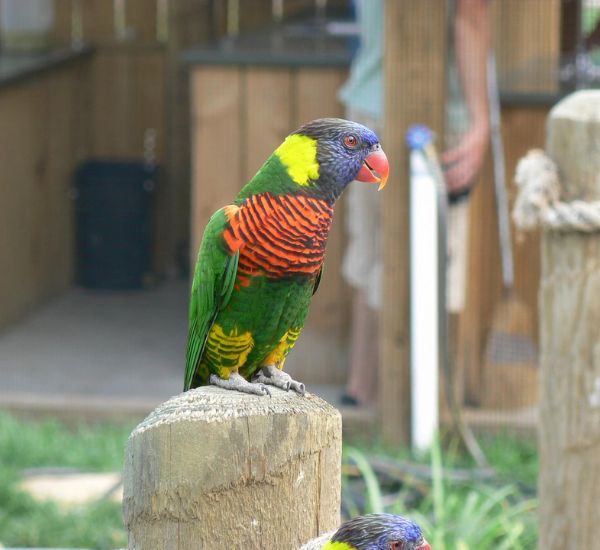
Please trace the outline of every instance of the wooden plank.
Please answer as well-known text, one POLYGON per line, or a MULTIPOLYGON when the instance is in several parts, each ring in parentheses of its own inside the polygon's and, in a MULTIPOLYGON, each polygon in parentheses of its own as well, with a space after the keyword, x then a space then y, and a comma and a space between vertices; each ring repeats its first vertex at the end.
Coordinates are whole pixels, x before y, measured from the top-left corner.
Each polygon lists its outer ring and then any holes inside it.
POLYGON ((72 0, 54 0, 54 21, 51 34, 51 42, 53 46, 63 46, 71 44, 71 12, 72 0))
POLYGON ((245 143, 243 148, 244 154, 241 186, 251 179, 262 165, 293 128, 292 115, 292 79, 289 69, 268 69, 253 67, 245 71, 244 88, 242 111, 245 115, 245 143))
MULTIPOLYGON (((134 139, 131 121, 135 98, 133 91, 133 74, 131 68, 132 63, 130 57, 127 53, 106 52, 101 50, 97 52, 92 62, 92 77, 94 94, 92 104, 93 135, 92 152, 93 156, 118 158, 131 157, 134 139)), ((137 136, 135 151, 139 156, 141 150, 142 136, 137 136)))
POLYGON ((561 0, 506 0, 490 3, 493 25, 494 47, 497 55, 500 84, 504 88, 514 92, 534 92, 553 93, 558 91, 559 82, 558 73, 560 52, 561 22, 561 0))
MULTIPOLYGON (((503 109, 503 140, 505 149, 507 174, 510 178, 508 186, 510 208, 512 209, 517 193, 517 187, 513 178, 518 161, 530 148, 543 148, 546 132, 546 119, 549 111, 548 107, 512 107, 503 109)), ((538 339, 538 296, 540 276, 540 250, 539 231, 520 233, 513 224, 511 230, 515 264, 515 284, 514 293, 520 302, 524 303, 531 318, 531 322, 527 328, 526 335, 537 345, 538 339)))
POLYGON ((215 36, 211 27, 210 0, 172 0, 169 4, 169 39, 166 46, 167 50, 166 68, 167 80, 166 86, 167 102, 166 177, 169 185, 168 206, 168 216, 170 223, 169 241, 166 248, 175 260, 180 271, 185 271, 188 261, 190 230, 190 214, 191 166, 190 143, 191 139, 190 120, 190 90, 188 74, 189 67, 181 61, 182 51, 188 47, 206 42, 215 36))
POLYGON ((470 199, 469 216, 469 238, 467 264, 465 308, 461 313, 459 321, 460 325, 457 363, 459 371, 464 373, 465 390, 464 395, 468 403, 477 404, 481 403, 483 352, 497 302, 499 298, 501 285, 499 248, 497 232, 497 221, 491 160, 489 153, 470 199))
POLYGON ((115 42, 114 13, 114 2, 111 0, 81 0, 82 10, 82 28, 83 38, 85 42, 97 45, 115 42))
POLYGON ((94 131, 92 152, 95 156, 113 158, 141 158, 143 152, 144 132, 148 127, 157 131, 157 160, 164 160, 166 115, 165 60, 164 52, 157 50, 127 50, 112 49, 99 51, 93 59, 92 75, 93 81, 93 125, 94 131))
POLYGON ((1 316, 0 323, 4 325, 13 320, 35 303, 35 293, 34 276, 30 268, 32 233, 35 211, 31 208, 36 182, 35 166, 40 162, 40 128, 36 124, 36 116, 42 114, 39 108, 40 93, 36 95, 34 87, 30 85, 16 86, 0 95, 0 115, 6 128, 11 130, 2 133, 0 137, 0 161, 6 169, 0 179, 0 190, 2 214, 0 218, 0 266, 3 274, 0 289, 1 316))
POLYGON ((242 0, 240 3, 240 31, 245 31, 254 29, 263 26, 272 20, 271 2, 265 2, 262 0, 242 0))
MULTIPOLYGON (((539 495, 540 549, 557 550, 568 548, 593 548, 600 539, 600 509, 590 504, 600 502, 600 481, 597 458, 600 453, 600 346, 598 340, 600 321, 600 236, 595 232, 544 230, 542 240, 542 278, 540 294, 540 336, 542 352, 540 358, 540 416, 539 430, 540 458, 539 495)), ((600 140, 600 91, 588 90, 570 95, 559 103, 549 114, 546 150, 556 163, 561 180, 561 198, 567 201, 579 196, 589 202, 600 200, 600 180, 593 175, 600 173, 600 157, 597 153, 600 140)))
POLYGON ((210 217, 215 210, 230 203, 232 199, 239 190, 242 179, 242 167, 241 160, 245 136, 241 126, 241 107, 242 79, 240 71, 236 68, 204 67, 195 67, 191 75, 192 121, 192 165, 191 266, 195 265, 197 254, 204 229, 210 217))
POLYGON ((439 135, 443 135, 445 90, 446 28, 446 8, 437 0, 408 1, 385 0, 385 45, 384 68, 386 121, 393 120, 384 129, 384 147, 389 152, 391 180, 385 191, 383 205, 383 250, 388 251, 384 256, 384 280, 383 284, 386 307, 381 310, 381 357, 379 369, 379 411, 383 438, 392 444, 409 442, 410 389, 409 364, 409 343, 408 220, 408 157, 403 134, 412 123, 425 123, 439 135))
MULTIPOLYGON (((570 0, 561 1, 560 8, 560 53, 567 62, 572 61, 576 54, 582 37, 582 6, 580 1, 570 0)), ((574 86, 565 86, 565 88, 571 88, 574 86)))
POLYGON ((72 96, 75 85, 72 72, 61 71, 50 76, 42 85, 37 87, 45 96, 41 101, 47 105, 42 121, 45 129, 42 134, 43 155, 38 162, 36 171, 39 178, 32 206, 36 220, 45 220, 45 223, 36 223, 33 234, 31 270, 35 273, 36 298, 39 300, 63 290, 74 278, 74 249, 75 231, 73 202, 69 200, 69 188, 73 185, 72 174, 74 163, 72 144, 73 134, 73 118, 76 112, 68 103, 78 100, 72 96))
POLYGON ((69 198, 73 170, 85 146, 85 140, 81 128, 90 122, 86 116, 80 116, 85 97, 86 89, 81 80, 83 73, 80 65, 71 65, 26 82, 6 88, 0 95, 0 115, 7 130, 0 137, 0 161, 5 168, 0 181, 0 266, 3 274, 0 290, 0 326, 6 325, 42 301, 64 290, 72 283, 74 267, 74 234, 73 203, 69 198))
POLYGON ((126 21, 127 27, 131 29, 131 39, 137 42, 148 43, 156 41, 157 35, 157 0, 127 0, 126 5, 126 21))
MULTIPOLYGON (((146 132, 155 132, 155 162, 163 166, 165 159, 167 122, 166 117, 166 54, 162 49, 126 48, 101 48, 92 60, 92 117, 93 121, 92 156, 103 159, 144 160, 144 145, 146 132)), ((171 246, 171 221, 168 183, 163 180, 157 189, 155 200, 155 223, 153 255, 153 268, 160 276, 172 262, 173 250, 171 246)))
POLYGON ((342 104, 337 100, 337 94, 347 77, 348 73, 347 69, 320 69, 302 68, 297 71, 294 87, 297 97, 296 126, 317 118, 328 117, 344 117, 344 111, 342 104))
MULTIPOLYGON (((521 234, 511 225, 515 271, 515 284, 512 293, 506 296, 502 295, 495 199, 492 183, 491 165, 489 158, 483 170, 480 183, 474 191, 470 207, 470 222, 469 253, 467 273, 468 287, 465 308, 460 317, 460 354, 458 360, 465 373, 465 399, 472 404, 498 404, 497 400, 488 398, 496 385, 499 394, 509 398, 511 393, 501 388, 501 380, 490 371, 484 376, 486 346, 494 331, 523 336, 536 345, 538 328, 537 301, 540 268, 539 251, 539 235, 535 232, 521 234)), ((514 202, 517 190, 513 178, 517 162, 528 149, 543 146, 547 108, 521 107, 503 108, 503 122, 502 126, 510 209, 514 202)), ((526 398, 515 395, 515 406, 526 398)), ((512 403, 505 400, 503 406, 510 408, 512 403)))

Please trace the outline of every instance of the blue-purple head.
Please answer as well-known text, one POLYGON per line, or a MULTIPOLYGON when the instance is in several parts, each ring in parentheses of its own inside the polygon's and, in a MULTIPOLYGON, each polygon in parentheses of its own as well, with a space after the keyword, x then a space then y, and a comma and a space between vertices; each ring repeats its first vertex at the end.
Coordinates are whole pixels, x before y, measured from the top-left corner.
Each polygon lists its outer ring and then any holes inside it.
POLYGON ((379 189, 383 188, 387 181, 389 170, 388 160, 380 145, 378 137, 372 130, 358 123, 338 118, 321 118, 308 123, 301 127, 290 136, 304 136, 316 141, 316 159, 318 166, 318 178, 313 181, 314 185, 326 195, 335 199, 339 196, 349 183, 355 180, 363 182, 379 184, 379 189))
POLYGON ((347 544, 350 548, 358 550, 432 550, 430 546, 425 539, 419 525, 401 516, 390 514, 369 514, 352 519, 342 525, 331 538, 331 542, 338 542, 347 544))

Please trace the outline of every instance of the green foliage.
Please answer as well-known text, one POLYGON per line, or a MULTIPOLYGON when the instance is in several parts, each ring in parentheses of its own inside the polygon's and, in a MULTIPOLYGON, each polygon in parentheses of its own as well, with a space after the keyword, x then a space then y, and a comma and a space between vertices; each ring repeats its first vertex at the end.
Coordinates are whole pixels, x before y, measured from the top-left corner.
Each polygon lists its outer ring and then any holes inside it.
MULTIPOLYGON (((365 483, 366 501, 365 513, 380 513, 385 512, 382 497, 382 492, 376 475, 365 455, 357 449, 349 447, 344 450, 344 457, 346 461, 349 461, 356 465, 365 483)), ((360 515, 356 507, 350 503, 353 508, 352 516, 360 515)), ((347 482, 349 481, 347 476, 342 479, 347 482)))
POLYGON ((484 436, 479 441, 490 464, 496 471, 500 479, 526 485, 532 488, 536 487, 539 466, 537 446, 535 438, 528 438, 520 437, 506 433, 502 433, 492 436, 484 436))
MULTIPOLYGON (((406 475, 399 487, 391 487, 389 481, 379 480, 365 452, 356 448, 346 448, 344 453, 345 473, 343 480, 344 509, 353 516, 359 513, 384 511, 408 516, 421 525, 434 550, 523 550, 536 547, 537 538, 536 517, 536 500, 525 496, 516 484, 509 480, 511 471, 515 480, 525 484, 535 480, 534 470, 537 466, 537 456, 533 445, 508 436, 502 436, 496 439, 491 437, 483 439, 483 447, 490 451, 489 458, 499 475, 485 482, 477 481, 452 482, 447 478, 446 470, 457 463, 469 464, 469 460, 451 448, 442 459, 440 445, 435 445, 426 458, 430 466, 430 476, 427 480, 406 475), (352 492, 349 487, 358 484, 358 493, 367 496, 362 507, 355 497, 357 491, 352 492)), ((397 458, 398 464, 405 462, 407 453, 403 452, 403 458, 397 458)))
MULTIPOLYGON (((420 523, 435 550, 515 550, 535 548, 537 536, 534 500, 526 497, 523 489, 533 490, 538 468, 535 442, 503 434, 481 438, 480 443, 498 476, 486 482, 451 482, 446 474, 448 468, 464 467, 473 468, 473 462, 459 451, 455 440, 446 441, 443 454, 438 446, 418 460, 431 466, 429 479, 405 474, 400 485, 391 487, 389 480, 383 480, 369 460, 371 453, 387 456, 400 465, 416 461, 406 450, 392 451, 371 443, 344 449, 343 497, 345 512, 351 516, 366 512, 386 511, 406 515, 420 523)), ((117 471, 121 469, 124 445, 133 425, 81 424, 71 427, 56 420, 23 421, 0 411, 0 542, 6 545, 113 549, 126 545, 120 506, 112 502, 102 501, 79 507, 61 508, 53 503, 39 503, 16 487, 21 469, 36 467, 70 467, 86 471, 117 471)))
POLYGON ((8 479, 4 476, 0 481, 0 540, 6 545, 29 547, 61 547, 94 548, 106 550, 122 547, 126 544, 126 537, 122 524, 120 504, 104 501, 84 506, 63 510, 53 503, 38 503, 31 496, 16 489, 14 483, 14 475, 8 479))
POLYGON ((80 423, 72 428, 55 419, 46 419, 36 422, 19 420, 13 415, 0 411, 0 467, 20 469, 38 467, 72 467, 89 471, 111 471, 120 470, 122 466, 124 445, 134 425, 94 424, 80 423))
POLYGON ((0 412, 0 543, 11 546, 68 547, 112 549, 126 545, 126 538, 122 523, 120 504, 104 500, 84 506, 62 508, 51 502, 38 503, 30 495, 19 490, 17 486, 20 470, 35 467, 71 467, 86 471, 100 471, 121 470, 124 446, 132 427, 101 424, 81 424, 71 429, 57 420, 46 420, 39 422, 22 421, 9 414, 0 412))

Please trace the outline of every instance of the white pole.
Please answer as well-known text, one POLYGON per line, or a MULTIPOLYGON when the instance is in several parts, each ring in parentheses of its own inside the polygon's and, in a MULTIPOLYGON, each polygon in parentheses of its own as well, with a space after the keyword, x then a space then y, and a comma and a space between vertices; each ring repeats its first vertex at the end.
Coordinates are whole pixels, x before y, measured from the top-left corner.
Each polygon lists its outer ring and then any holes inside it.
MULTIPOLYGON (((440 312, 445 311, 445 305, 439 306, 444 294, 441 284, 445 277, 440 277, 440 242, 438 200, 438 184, 435 173, 426 155, 424 147, 430 144, 421 142, 411 143, 409 135, 410 153, 410 267, 411 377, 411 439, 413 449, 419 451, 430 448, 438 432, 439 418, 438 396, 441 329, 441 318, 440 312)), ((427 129, 419 128, 423 133, 427 129)))

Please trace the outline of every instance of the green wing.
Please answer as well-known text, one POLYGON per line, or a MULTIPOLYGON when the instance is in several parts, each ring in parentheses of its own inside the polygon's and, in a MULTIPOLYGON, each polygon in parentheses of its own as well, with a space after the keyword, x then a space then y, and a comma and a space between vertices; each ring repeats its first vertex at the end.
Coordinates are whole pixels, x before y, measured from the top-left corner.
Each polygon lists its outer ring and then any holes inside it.
POLYGON ((234 287, 239 257, 239 251, 232 255, 228 254, 223 239, 223 233, 228 224, 228 219, 223 209, 219 209, 210 219, 205 230, 199 252, 192 284, 189 313, 189 329, 187 346, 184 391, 190 389, 195 373, 203 353, 209 331, 212 326, 219 311, 227 305, 234 287))
POLYGON ((322 265, 316 277, 313 289, 313 295, 316 293, 319 287, 321 280, 323 272, 323 267, 322 265))

